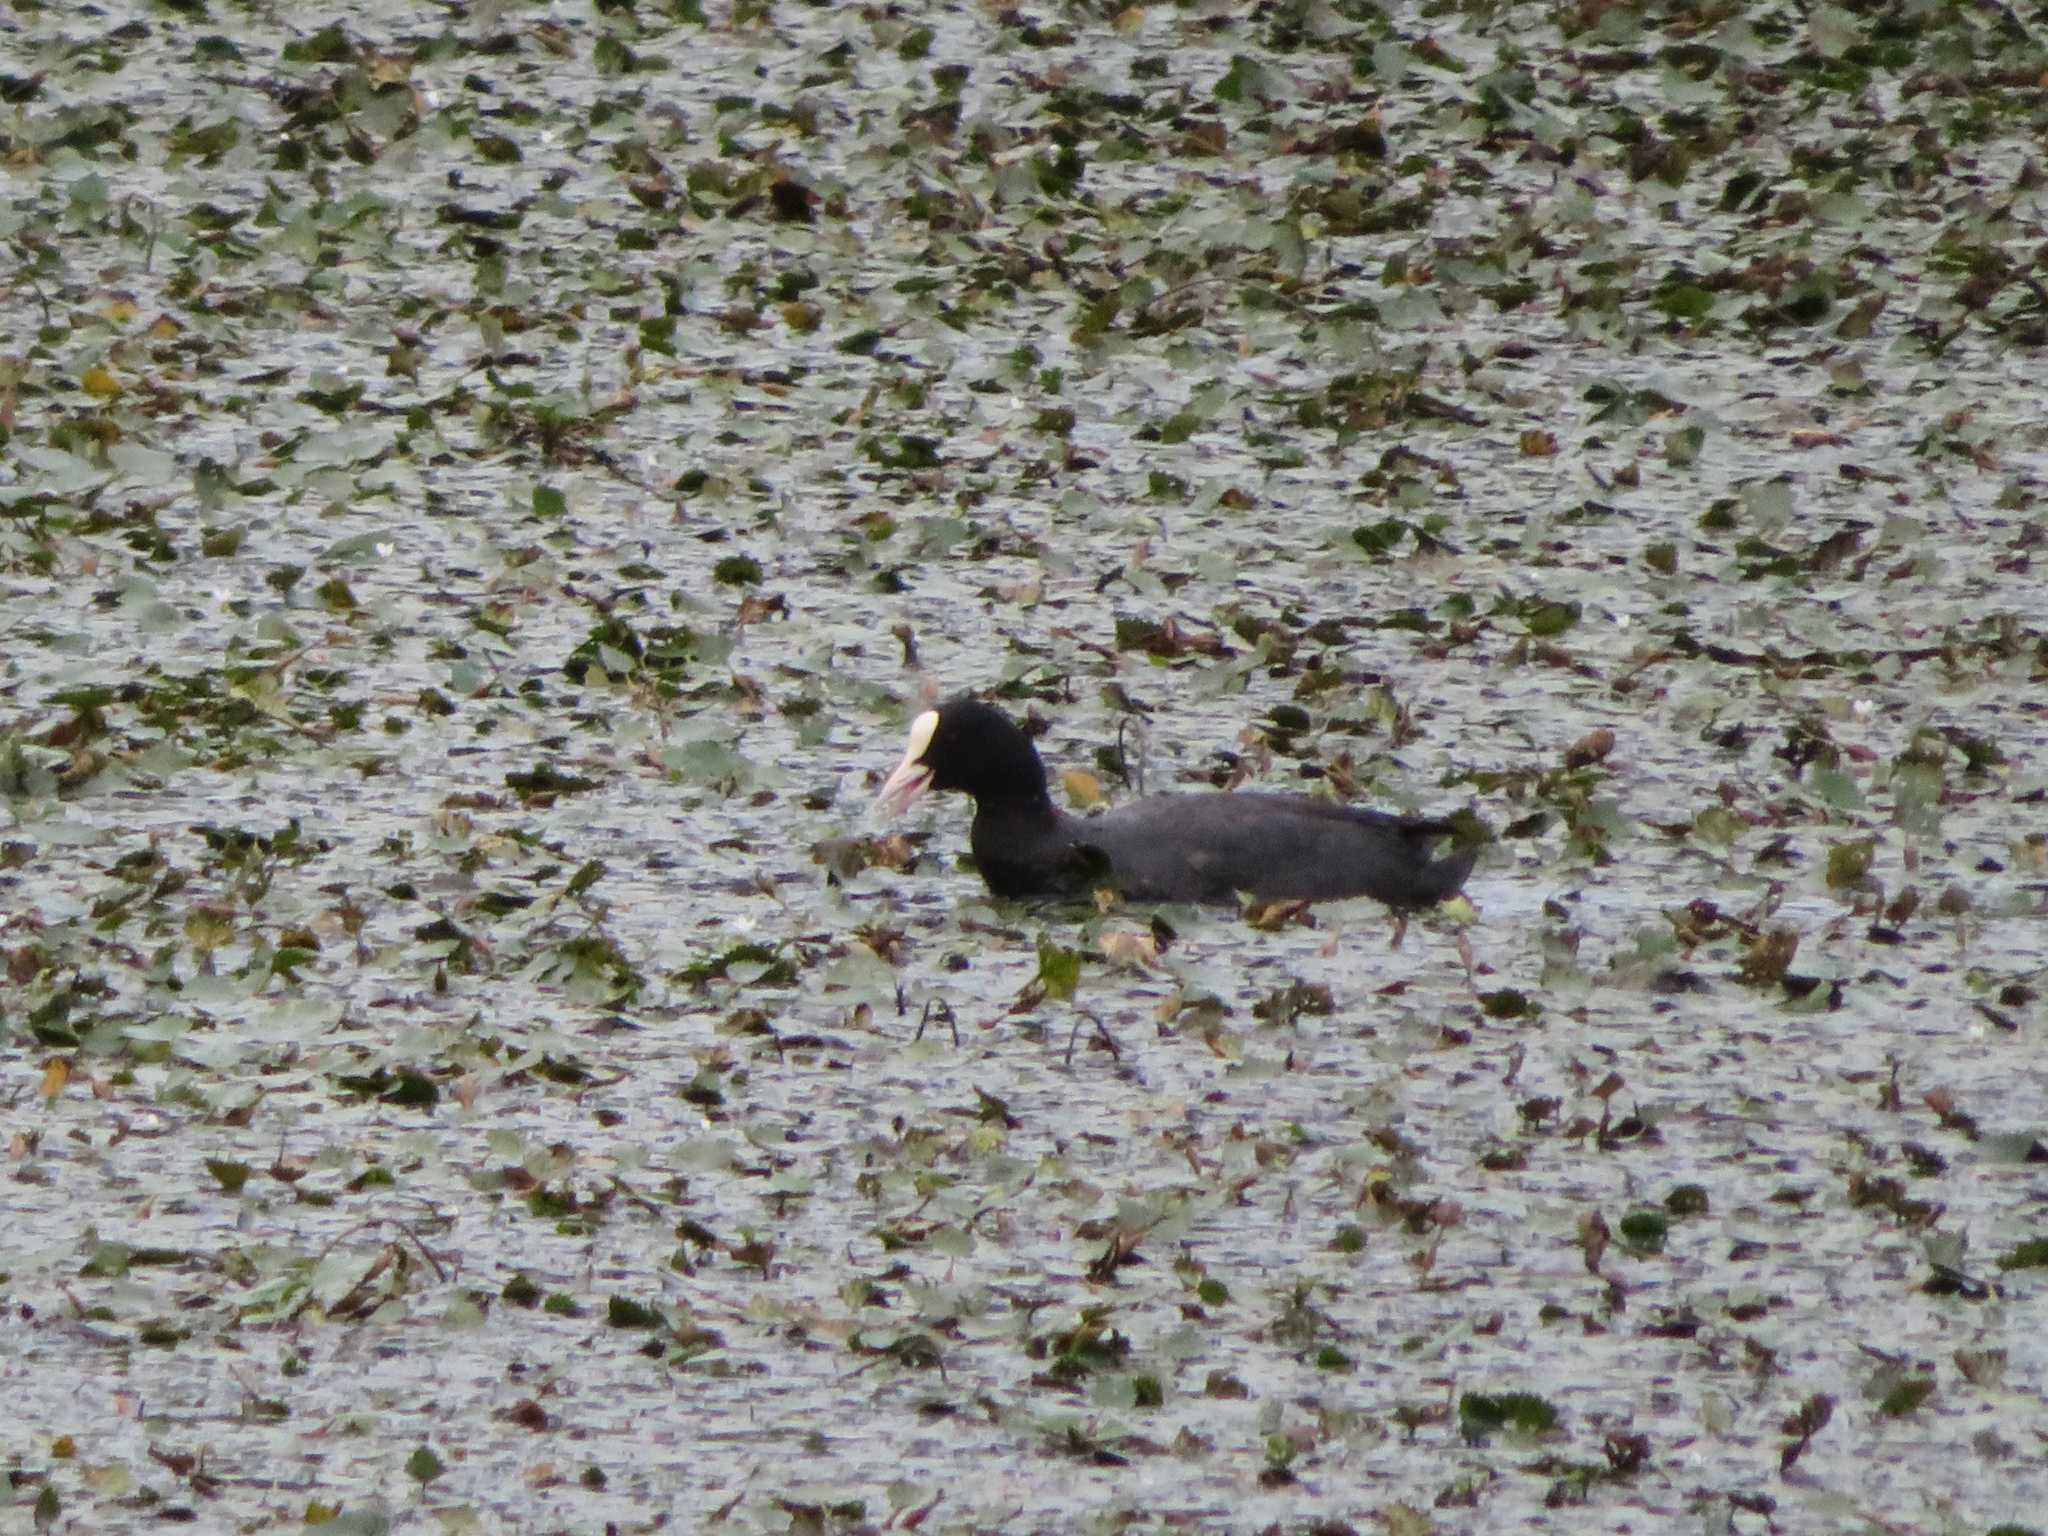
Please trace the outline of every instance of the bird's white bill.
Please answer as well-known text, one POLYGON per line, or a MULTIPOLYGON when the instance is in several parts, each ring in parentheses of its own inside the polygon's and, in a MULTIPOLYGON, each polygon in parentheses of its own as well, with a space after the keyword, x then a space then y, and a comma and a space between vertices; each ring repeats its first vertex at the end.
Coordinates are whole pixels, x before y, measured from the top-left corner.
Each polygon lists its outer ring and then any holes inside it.
POLYGON ((904 757, 879 790, 876 799, 878 805, 894 814, 900 814, 929 788, 933 772, 922 760, 929 747, 938 723, 937 711, 926 711, 913 720, 904 757))

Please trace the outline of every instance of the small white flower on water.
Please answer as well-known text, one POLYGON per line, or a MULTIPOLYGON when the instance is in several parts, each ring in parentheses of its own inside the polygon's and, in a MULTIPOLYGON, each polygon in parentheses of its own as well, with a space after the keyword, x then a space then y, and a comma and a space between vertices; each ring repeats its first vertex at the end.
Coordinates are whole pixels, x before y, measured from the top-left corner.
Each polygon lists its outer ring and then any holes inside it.
POLYGON ((395 552, 395 542, 389 540, 377 541, 374 547, 374 552, 380 559, 389 557, 395 552))
POLYGON ((1852 703, 1852 713, 1859 720, 1867 720, 1875 713, 1876 705, 1874 700, 1866 697, 1855 699, 1852 703))

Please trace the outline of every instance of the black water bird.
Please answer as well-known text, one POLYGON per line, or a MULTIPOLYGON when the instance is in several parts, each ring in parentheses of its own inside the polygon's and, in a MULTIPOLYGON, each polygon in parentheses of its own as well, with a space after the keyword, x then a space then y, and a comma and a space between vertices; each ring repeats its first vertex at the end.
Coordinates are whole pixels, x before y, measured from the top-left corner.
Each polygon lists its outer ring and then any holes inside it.
POLYGON ((1368 896, 1402 914, 1436 904, 1459 891, 1475 863, 1476 847, 1433 857, 1432 847, 1454 831, 1449 820, 1395 814, 1287 794, 1235 791, 1150 796, 1092 817, 1058 811, 1049 795, 1043 763, 1027 734, 1000 710, 974 699, 957 698, 915 718, 903 760, 883 784, 877 800, 898 813, 927 790, 965 792, 977 803, 969 845, 989 891, 1003 897, 1075 895, 1110 886, 1128 899, 1188 902, 1331 900, 1368 896))

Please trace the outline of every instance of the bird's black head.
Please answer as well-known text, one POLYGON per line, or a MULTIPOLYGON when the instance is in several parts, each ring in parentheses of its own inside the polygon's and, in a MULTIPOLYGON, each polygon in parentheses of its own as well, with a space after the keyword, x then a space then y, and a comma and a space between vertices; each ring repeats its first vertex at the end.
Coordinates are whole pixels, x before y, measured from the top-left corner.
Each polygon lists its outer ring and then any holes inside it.
POLYGON ((899 813, 926 790, 960 790, 982 803, 1049 803, 1043 764, 1026 733, 996 707, 962 696, 914 719, 904 759, 879 791, 879 802, 899 813))

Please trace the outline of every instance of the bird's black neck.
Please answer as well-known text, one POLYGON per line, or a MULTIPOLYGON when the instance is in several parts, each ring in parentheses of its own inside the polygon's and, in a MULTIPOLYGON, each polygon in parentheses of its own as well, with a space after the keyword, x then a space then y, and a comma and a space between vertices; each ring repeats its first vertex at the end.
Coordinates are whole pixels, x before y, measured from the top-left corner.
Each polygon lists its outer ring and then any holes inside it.
POLYGON ((1043 894, 1048 890, 1048 870, 1063 840, 1062 820, 1041 780, 1036 796, 979 797, 970 834, 970 845, 977 868, 991 891, 998 896, 1013 897, 1043 894))

